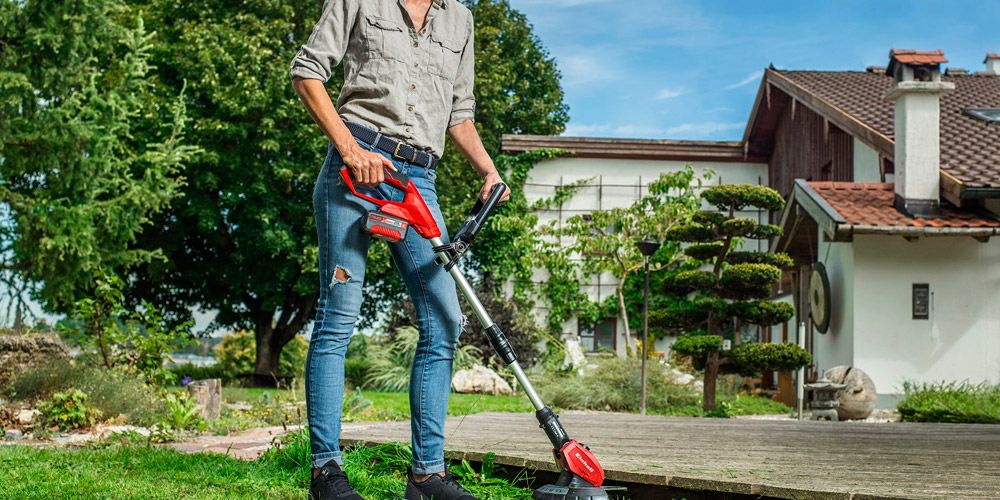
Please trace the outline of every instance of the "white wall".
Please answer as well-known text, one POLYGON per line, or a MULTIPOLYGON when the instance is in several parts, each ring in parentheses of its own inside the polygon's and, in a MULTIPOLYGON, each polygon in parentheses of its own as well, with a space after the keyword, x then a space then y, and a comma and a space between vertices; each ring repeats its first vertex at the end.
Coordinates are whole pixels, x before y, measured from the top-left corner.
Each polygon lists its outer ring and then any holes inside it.
MULTIPOLYGON (((743 183, 767 185, 767 165, 762 163, 691 162, 675 161, 583 158, 566 157, 542 161, 532 169, 525 187, 525 193, 529 203, 554 196, 556 186, 571 184, 582 179, 593 178, 586 187, 579 188, 574 196, 560 208, 538 211, 540 225, 554 220, 557 224, 566 218, 595 210, 628 206, 648 192, 648 184, 658 178, 660 174, 684 169, 690 162, 698 178, 708 171, 714 172, 711 184, 725 183, 730 184, 743 183)), ((614 295, 617 282, 614 276, 605 273, 580 284, 581 288, 595 301, 614 295)), ((625 351, 624 326, 620 319, 617 328, 617 352, 622 355, 625 351)), ((577 321, 573 319, 563 323, 563 334, 577 335, 577 321)), ((767 242, 748 240, 744 248, 767 251, 767 242)), ((739 215, 766 222, 767 215, 749 211, 739 215)), ((666 351, 674 339, 668 338, 656 342, 656 349, 666 351)), ((544 301, 539 301, 535 316, 543 319, 547 313, 544 301)), ((538 271, 532 279, 543 280, 547 277, 544 271, 538 271)), ((641 329, 632 333, 634 342, 641 334, 641 329)))
POLYGON ((880 163, 878 153, 873 149, 858 139, 853 137, 853 182, 880 182, 880 163))
MULTIPOLYGON (((813 343, 814 363, 819 373, 834 366, 843 365, 852 365, 854 361, 855 331, 855 284, 856 272, 854 248, 851 243, 824 241, 823 232, 821 228, 818 232, 818 250, 817 261, 823 263, 827 271, 831 293, 831 320, 826 334, 820 333, 814 326, 813 333, 813 343)), ((811 321, 804 312, 802 321, 811 321)))
POLYGON ((982 243, 968 237, 938 237, 909 242, 900 237, 865 235, 854 238, 855 317, 854 322, 854 364, 872 376, 879 394, 901 393, 903 381, 931 382, 944 380, 1000 383, 1000 239, 982 243), (911 305, 913 283, 928 283, 932 295, 930 320, 913 320, 911 305))

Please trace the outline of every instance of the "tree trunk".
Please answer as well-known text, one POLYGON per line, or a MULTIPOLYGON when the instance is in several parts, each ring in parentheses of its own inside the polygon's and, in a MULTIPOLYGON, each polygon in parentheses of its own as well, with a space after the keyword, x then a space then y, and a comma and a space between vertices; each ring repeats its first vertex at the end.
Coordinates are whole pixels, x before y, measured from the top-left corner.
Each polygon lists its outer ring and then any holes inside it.
POLYGON ((708 411, 716 409, 716 383, 720 364, 718 351, 713 349, 709 353, 704 372, 703 395, 703 410, 708 411))
POLYGON ((268 386, 277 386, 279 370, 279 359, 281 347, 275 345, 275 340, 274 329, 270 322, 263 322, 259 321, 255 324, 256 358, 255 367, 253 375, 253 381, 255 385, 268 386))
POLYGON ((616 287, 616 294, 618 298, 619 304, 620 315, 623 321, 623 325, 626 341, 625 343, 626 347, 626 356, 632 356, 632 341, 627 311, 625 304, 623 290, 624 280, 623 278, 616 287))

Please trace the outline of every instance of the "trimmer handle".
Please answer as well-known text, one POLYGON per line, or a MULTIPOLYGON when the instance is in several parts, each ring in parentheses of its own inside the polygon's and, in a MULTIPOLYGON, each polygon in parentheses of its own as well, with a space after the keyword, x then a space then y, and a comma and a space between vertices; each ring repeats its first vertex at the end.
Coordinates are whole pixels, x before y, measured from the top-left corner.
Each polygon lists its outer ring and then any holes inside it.
POLYGON ((453 241, 462 241, 466 246, 471 245, 479 231, 485 223, 494 208, 498 205, 500 200, 506 192, 508 187, 505 183, 499 182, 493 186, 485 203, 480 197, 469 212, 466 220, 463 225, 453 239, 453 241))
POLYGON ((394 201, 376 198, 357 191, 353 180, 347 167, 341 167, 340 176, 353 194, 357 197, 377 205, 382 212, 397 217, 406 221, 423 237, 428 239, 438 237, 441 233, 431 213, 417 188, 406 175, 395 170, 384 167, 385 173, 384 182, 404 192, 404 197, 402 201, 394 201))

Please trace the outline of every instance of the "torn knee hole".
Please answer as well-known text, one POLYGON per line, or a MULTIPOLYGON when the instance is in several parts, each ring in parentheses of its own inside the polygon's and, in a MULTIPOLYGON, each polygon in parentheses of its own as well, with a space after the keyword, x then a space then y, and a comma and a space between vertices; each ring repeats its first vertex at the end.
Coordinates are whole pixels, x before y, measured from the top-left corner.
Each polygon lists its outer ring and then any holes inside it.
POLYGON ((345 268, 338 265, 335 270, 332 280, 331 285, 339 283, 346 283, 350 280, 351 276, 350 272, 345 268))

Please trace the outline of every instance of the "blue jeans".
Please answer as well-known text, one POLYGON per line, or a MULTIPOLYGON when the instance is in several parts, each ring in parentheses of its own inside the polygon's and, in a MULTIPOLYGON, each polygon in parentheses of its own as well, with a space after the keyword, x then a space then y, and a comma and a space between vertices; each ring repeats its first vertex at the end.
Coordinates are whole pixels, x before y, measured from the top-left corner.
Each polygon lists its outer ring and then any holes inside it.
MULTIPOLYGON (((320 295, 307 358, 306 391, 313 468, 333 460, 342 464, 339 442, 344 391, 344 363, 346 350, 361 308, 367 255, 372 237, 361 228, 362 215, 376 206, 353 196, 338 174, 344 163, 337 149, 331 146, 315 185, 313 199, 319 243, 320 295)), ((453 354, 464 324, 453 278, 438 264, 430 243, 410 229, 403 241, 389 245, 393 262, 403 279, 415 306, 419 337, 411 373, 409 392, 414 474, 430 474, 444 471, 444 426, 451 382, 453 354)), ((417 186, 442 232, 442 241, 449 240, 438 203, 435 187, 436 171, 398 161, 385 154, 417 186)), ((378 199, 401 200, 404 193, 384 183, 372 188, 356 186, 362 192, 378 199)), ((372 147, 359 141, 367 150, 372 147)))

